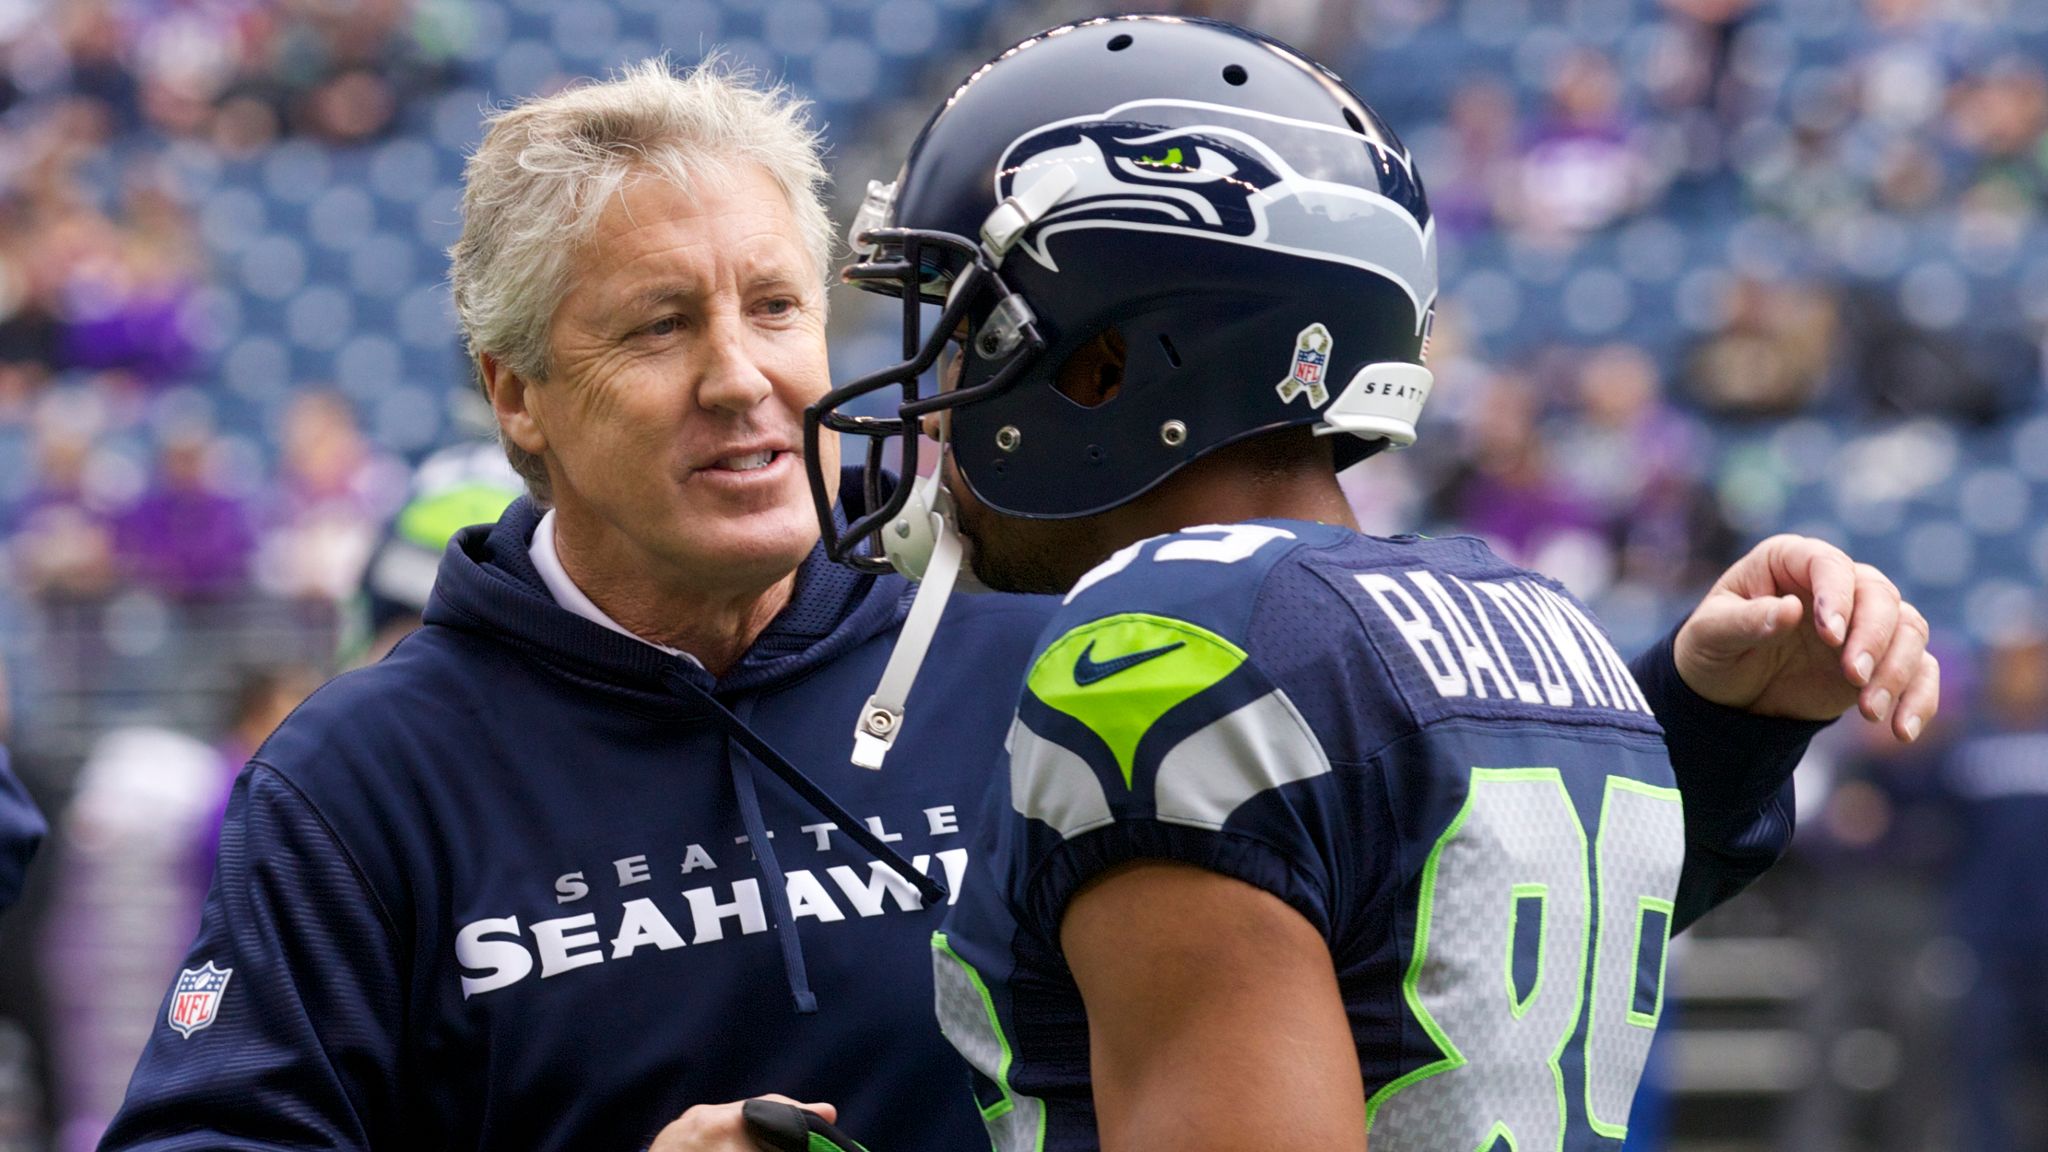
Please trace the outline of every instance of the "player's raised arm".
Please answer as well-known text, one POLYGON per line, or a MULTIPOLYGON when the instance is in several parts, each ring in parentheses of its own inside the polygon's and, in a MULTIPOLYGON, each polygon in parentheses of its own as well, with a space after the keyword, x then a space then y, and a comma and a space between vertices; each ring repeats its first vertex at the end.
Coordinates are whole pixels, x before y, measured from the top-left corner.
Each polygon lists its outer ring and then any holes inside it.
POLYGON ((1318 930, 1299 912, 1268 892, 1220 874, 1170 862, 1145 861, 1109 874, 1074 897, 1061 926, 1061 947, 1088 1009, 1089 1059, 1103 1152, 1234 1152, 1245 1149, 1309 1148, 1361 1152, 1366 1147, 1364 1101, 1356 1050, 1330 954, 1318 930))
POLYGON ((1685 805, 1688 852, 1673 922, 1676 931, 1740 891, 1784 854, 1793 832, 1790 779, 1814 734, 1853 708, 1903 742, 1915 741, 1939 710, 1939 663, 1929 651, 1927 621, 1883 573, 1819 539, 1782 535, 1765 540, 1728 570, 1678 630, 1630 664, 1662 726, 1685 805))

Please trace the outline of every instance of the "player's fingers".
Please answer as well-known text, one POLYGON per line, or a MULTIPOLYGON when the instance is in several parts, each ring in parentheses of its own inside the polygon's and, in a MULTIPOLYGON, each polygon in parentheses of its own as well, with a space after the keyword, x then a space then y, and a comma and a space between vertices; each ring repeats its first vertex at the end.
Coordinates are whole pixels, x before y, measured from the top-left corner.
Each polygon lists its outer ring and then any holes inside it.
MULTIPOLYGON (((1857 595, 1848 641, 1842 645, 1842 667, 1850 682, 1860 687, 1867 686, 1892 643, 1900 623, 1904 602, 1896 586, 1879 570, 1869 564, 1855 564, 1857 595)), ((1919 622, 1924 632, 1924 619, 1919 622)))
POLYGON ((1785 632, 1798 623, 1803 612, 1803 603, 1794 595, 1767 595, 1745 599, 1727 596, 1715 609, 1712 616, 1712 636, 1718 646, 1736 650, 1745 650, 1774 636, 1785 632))
POLYGON ((1820 609, 1815 613, 1816 630, 1831 646, 1838 645, 1845 634, 1854 598, 1854 564, 1842 550, 1821 539, 1782 533, 1765 539, 1725 574, 1716 587, 1747 596, 1797 594, 1811 598, 1820 609))
POLYGON ((1938 714, 1940 690, 1940 665, 1933 654, 1924 654, 1909 685, 1901 695, 1892 719, 1892 729, 1898 738, 1909 743, 1917 740, 1938 714))
POLYGON ((1712 676, 1714 669, 1738 660, 1775 637, 1791 633, 1799 621, 1804 606, 1795 596, 1764 596, 1749 599, 1724 588, 1708 594, 1687 618, 1675 641, 1674 656, 1684 676, 1686 668, 1693 670, 1687 681, 1696 684, 1700 675, 1712 676))
MULTIPOLYGON (((1910 604, 1902 601, 1896 607, 1896 624, 1888 643, 1861 693, 1859 703, 1865 715, 1876 721, 1885 722, 1893 718, 1894 706, 1900 701, 1919 669, 1928 643, 1929 630, 1923 615, 1910 604)), ((1859 644, 1860 626, 1852 626, 1851 649, 1859 644)), ((1875 596, 1867 591, 1864 598, 1867 605, 1875 596)), ((1868 657, 1859 655, 1859 661, 1868 657)))
POLYGON ((1846 553, 1825 541, 1808 537, 1793 537, 1785 546, 1787 556, 1782 570, 1790 577, 1791 586, 1779 586, 1778 592, 1807 591, 1814 605, 1813 617, 1817 633, 1832 646, 1841 646, 1847 638, 1857 607, 1857 567, 1846 553))

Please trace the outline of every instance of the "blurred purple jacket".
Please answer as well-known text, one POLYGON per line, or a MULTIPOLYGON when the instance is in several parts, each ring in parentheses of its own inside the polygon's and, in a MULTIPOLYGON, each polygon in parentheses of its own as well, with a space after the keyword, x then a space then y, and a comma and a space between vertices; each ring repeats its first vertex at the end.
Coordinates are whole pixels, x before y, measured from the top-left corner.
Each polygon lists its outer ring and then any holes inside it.
POLYGON ((148 492, 118 520, 116 534, 117 553, 128 576, 164 593, 183 598, 207 598, 239 590, 247 584, 250 557, 256 543, 246 508, 233 497, 210 491, 159 485, 148 492))

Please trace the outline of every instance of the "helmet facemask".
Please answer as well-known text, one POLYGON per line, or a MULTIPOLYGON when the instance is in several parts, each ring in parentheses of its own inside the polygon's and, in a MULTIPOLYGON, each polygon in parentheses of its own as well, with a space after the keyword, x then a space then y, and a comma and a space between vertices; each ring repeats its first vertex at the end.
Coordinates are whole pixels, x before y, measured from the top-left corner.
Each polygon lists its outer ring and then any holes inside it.
POLYGON ((922 574, 925 557, 914 548, 897 554, 892 543, 918 536, 922 527, 905 517, 920 466, 922 418, 1000 395, 1019 383, 1047 348, 1029 309, 996 269, 1000 259, 982 245, 952 233, 891 227, 866 227, 866 210, 852 238, 860 258, 843 273, 845 282, 902 300, 903 360, 834 389, 805 411, 806 464, 821 459, 817 446, 823 429, 866 439, 863 511, 841 528, 833 521, 830 496, 820 467, 810 466, 809 477, 827 551, 832 559, 866 572, 901 571, 914 578, 922 574), (937 365, 950 342, 960 344, 959 355, 973 359, 974 384, 924 392, 922 378, 937 365), (863 396, 894 387, 900 397, 895 418, 857 416, 841 410, 863 396), (899 445, 899 482, 887 494, 881 490, 887 449, 892 441, 899 445), (944 302, 939 316, 927 329, 921 305, 936 300, 944 302))

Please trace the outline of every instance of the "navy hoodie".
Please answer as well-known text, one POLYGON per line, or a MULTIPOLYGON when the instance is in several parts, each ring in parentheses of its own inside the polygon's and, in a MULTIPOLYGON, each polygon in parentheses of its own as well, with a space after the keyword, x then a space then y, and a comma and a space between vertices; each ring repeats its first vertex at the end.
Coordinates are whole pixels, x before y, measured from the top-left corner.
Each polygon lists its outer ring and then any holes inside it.
MULTIPOLYGON (((957 597, 950 607, 887 769, 872 773, 849 764, 852 717, 878 679, 906 605, 903 581, 854 575, 814 554, 799 571, 794 599, 723 679, 557 607, 526 554, 538 513, 522 499, 493 527, 467 529, 450 542, 422 628, 378 665, 339 677, 307 701, 257 753, 235 787, 199 935, 163 1007, 106 1148, 638 1149, 687 1107, 778 1090, 838 1104, 844 1126, 884 1152, 986 1147, 964 1071, 933 1023, 928 937, 943 915, 746 748, 754 729, 914 867, 956 884, 966 870, 969 822, 1000 754, 1026 657, 1053 605, 1027 597, 957 597)), ((1812 728, 1759 723, 1691 697, 1659 648, 1634 665, 1669 732, 1688 807, 1723 813, 1686 876, 1705 904, 1732 892, 1777 857, 1789 828, 1779 790, 1812 728)))
POLYGON ((904 581, 857 575, 814 554, 800 569, 792 602, 723 678, 556 607, 525 551, 539 516, 523 499, 495 527, 466 529, 450 544, 423 627, 379 664, 339 677, 308 700, 258 752, 236 785, 198 938, 160 1017, 105 1148, 639 1149, 688 1106, 799 1088, 840 1105, 845 1123, 883 1148, 972 1148, 985 1139, 957 1064, 932 1022, 928 940, 943 914, 726 735, 703 692, 761 732, 872 831, 923 870, 955 881, 966 870, 964 821, 998 757, 1022 663, 1049 606, 1026 597, 961 598, 938 635, 948 674, 921 677, 887 770, 850 765, 854 715, 878 679, 904 612, 904 581), (795 932, 806 978, 793 981, 780 941, 795 932), (773 862, 752 852, 750 823, 772 836, 773 862), (890 1107, 920 1083, 930 1108, 890 1107), (800 1012, 795 985, 807 985, 818 1010, 800 1012))

